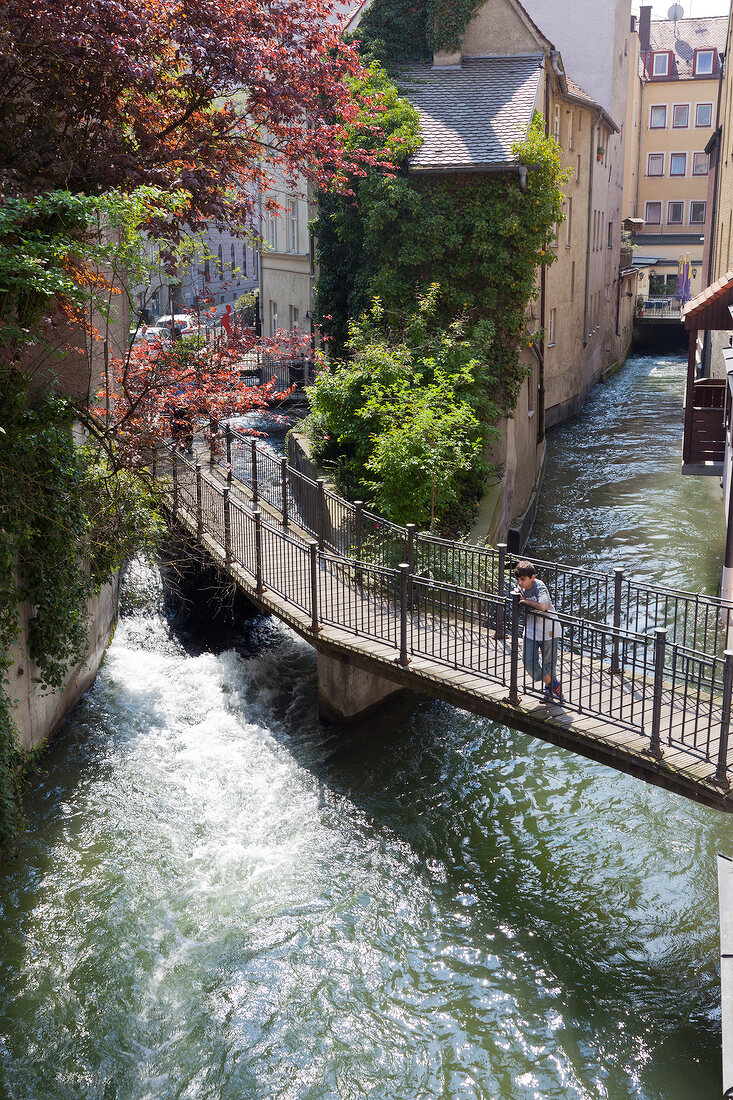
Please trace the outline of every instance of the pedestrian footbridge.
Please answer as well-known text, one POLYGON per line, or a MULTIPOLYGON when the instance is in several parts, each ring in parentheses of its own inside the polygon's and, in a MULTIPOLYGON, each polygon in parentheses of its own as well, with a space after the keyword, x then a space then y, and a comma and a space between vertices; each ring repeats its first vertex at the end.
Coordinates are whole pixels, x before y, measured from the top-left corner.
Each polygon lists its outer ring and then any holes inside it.
POLYGON ((723 811, 733 810, 729 733, 733 676, 733 652, 726 647, 733 624, 733 605, 712 597, 636 582, 617 569, 611 574, 533 559, 558 611, 561 640, 558 672, 565 696, 564 705, 544 705, 540 685, 529 680, 520 657, 524 611, 510 589, 515 560, 503 545, 493 548, 445 540, 385 521, 356 502, 346 501, 275 456, 260 443, 227 427, 191 460, 173 450, 161 473, 170 512, 199 542, 258 608, 287 622, 319 652, 319 701, 324 717, 344 720, 361 716, 394 691, 409 688, 495 720, 723 811))

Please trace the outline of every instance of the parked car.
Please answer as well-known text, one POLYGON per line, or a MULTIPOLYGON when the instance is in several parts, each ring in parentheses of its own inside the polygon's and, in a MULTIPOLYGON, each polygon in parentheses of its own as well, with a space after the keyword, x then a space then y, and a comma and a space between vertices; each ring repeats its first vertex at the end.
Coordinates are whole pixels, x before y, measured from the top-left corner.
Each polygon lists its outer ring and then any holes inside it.
POLYGON ((161 324, 157 324, 154 326, 149 326, 144 334, 144 338, 147 343, 152 344, 158 341, 162 343, 170 342, 171 336, 170 328, 161 324))
POLYGON ((158 318, 155 323, 156 326, 166 326, 169 330, 172 324, 179 326, 182 334, 186 335, 198 330, 198 323, 195 315, 187 314, 177 314, 175 315, 164 315, 158 318))

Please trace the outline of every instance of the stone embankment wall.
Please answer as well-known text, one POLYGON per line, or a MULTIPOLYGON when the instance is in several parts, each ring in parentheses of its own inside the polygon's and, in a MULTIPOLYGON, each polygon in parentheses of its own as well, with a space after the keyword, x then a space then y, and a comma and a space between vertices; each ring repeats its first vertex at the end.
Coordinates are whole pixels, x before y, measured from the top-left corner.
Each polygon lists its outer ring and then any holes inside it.
POLYGON ((7 692, 11 700, 18 700, 12 715, 20 733, 21 746, 27 750, 38 748, 55 733, 63 720, 93 683, 114 630, 117 614, 118 576, 104 585, 97 596, 93 597, 88 603, 89 625, 88 651, 85 659, 77 665, 69 668, 66 685, 58 690, 46 690, 36 682, 37 671, 28 653, 28 635, 31 607, 26 603, 19 608, 20 636, 15 645, 9 672, 7 692))

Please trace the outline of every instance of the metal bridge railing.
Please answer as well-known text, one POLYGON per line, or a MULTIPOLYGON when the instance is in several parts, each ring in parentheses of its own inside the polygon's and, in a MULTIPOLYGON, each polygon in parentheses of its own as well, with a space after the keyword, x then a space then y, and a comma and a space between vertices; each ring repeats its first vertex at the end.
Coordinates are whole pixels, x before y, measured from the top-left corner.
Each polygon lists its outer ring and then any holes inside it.
MULTIPOLYGON (((296 486, 285 510, 298 506, 300 516, 316 509, 312 533, 322 535, 307 542, 262 515, 260 508, 232 497, 228 487, 204 473, 201 466, 172 451, 172 514, 186 512, 198 535, 211 537, 223 551, 226 564, 235 562, 253 576, 257 593, 274 592, 307 617, 315 634, 326 624, 381 642, 396 652, 396 662, 406 666, 413 657, 423 657, 445 667, 470 673, 508 689, 507 701, 517 705, 521 695, 540 696, 543 685, 532 680, 521 657, 525 614, 517 593, 509 595, 502 585, 513 561, 504 548, 465 554, 463 545, 417 536, 413 530, 388 525, 382 544, 384 560, 405 547, 407 559, 392 565, 334 551, 335 531, 343 532, 356 523, 358 513, 337 497, 339 511, 326 523, 324 495, 316 482, 302 485, 296 472, 283 468, 285 493, 296 486), (479 587, 432 578, 425 571, 439 568, 464 576, 479 587)), ((638 733, 652 757, 680 747, 711 766, 710 778, 725 788, 730 784, 727 758, 733 681, 733 651, 708 655, 678 642, 666 625, 640 631, 619 623, 619 602, 615 602, 611 623, 560 612, 552 624, 558 640, 558 678, 562 681, 567 709, 601 718, 614 727, 638 733)), ((617 574, 612 578, 556 566, 555 589, 563 595, 571 587, 575 600, 592 604, 610 591, 645 622, 652 614, 644 601, 642 615, 617 574)), ((660 591, 690 618, 701 600, 711 615, 714 604, 687 594, 660 591)), ((651 609, 669 614, 667 603, 654 600, 651 609)), ((368 514, 374 525, 362 547, 383 522, 368 514)), ((544 576, 552 563, 542 563, 544 576)))
MULTIPOLYGON (((286 460, 273 457, 260 443, 227 426, 218 458, 229 471, 285 517, 313 536, 323 548, 353 560, 394 568, 402 561, 410 564, 413 574, 477 591, 506 596, 513 585, 513 570, 519 557, 509 553, 505 545, 487 547, 442 539, 429 533, 417 532, 413 524, 401 527, 365 509, 361 502, 350 502, 326 489, 322 480, 314 481, 293 468, 286 460)), ((559 613, 640 633, 664 626, 670 642, 711 655, 721 655, 733 630, 733 603, 711 596, 676 590, 627 578, 619 567, 608 573, 555 562, 533 559, 559 613)))

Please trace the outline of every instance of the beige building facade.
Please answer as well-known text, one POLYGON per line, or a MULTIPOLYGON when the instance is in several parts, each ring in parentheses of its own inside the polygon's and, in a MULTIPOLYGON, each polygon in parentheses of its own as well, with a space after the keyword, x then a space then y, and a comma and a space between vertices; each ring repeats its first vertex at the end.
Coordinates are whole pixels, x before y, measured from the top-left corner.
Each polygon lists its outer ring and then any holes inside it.
POLYGON ((276 179, 272 188, 260 202, 260 217, 261 249, 259 266, 260 276, 260 308, 263 337, 274 337, 277 331, 289 330, 304 334, 312 330, 313 284, 314 280, 313 243, 309 228, 309 221, 313 215, 306 182, 302 178, 292 184, 281 177, 276 179))
MULTIPOLYGON (((562 165, 571 171, 566 187, 565 220, 558 226, 554 247, 556 263, 538 272, 537 296, 529 308, 528 326, 543 329, 543 339, 521 353, 528 375, 513 415, 502 420, 501 437, 489 458, 500 474, 493 496, 492 515, 483 517, 481 533, 496 541, 508 538, 516 548, 523 543, 531 524, 533 503, 543 467, 546 430, 577 412, 594 383, 625 358, 630 345, 637 273, 629 267, 621 271, 621 207, 623 183, 623 143, 621 129, 607 110, 567 75, 561 54, 516 0, 487 0, 468 23, 459 52, 434 56, 433 66, 410 66, 406 75, 414 81, 404 89, 420 116, 424 142, 409 164, 412 172, 483 172, 512 170, 506 152, 539 111, 560 147, 562 165), (477 130, 491 135, 501 149, 475 138, 477 130), (485 103, 495 103, 495 115, 484 118, 485 103)), ((609 44, 609 65, 612 69, 611 49, 622 57, 608 93, 623 103, 626 84, 624 39, 628 22, 614 15, 613 25, 619 27, 618 40, 609 44)))
POLYGON ((690 292, 693 297, 706 284, 703 263, 705 228, 708 215, 710 164, 708 144, 716 128, 727 17, 651 20, 651 5, 644 5, 629 35, 629 54, 637 60, 630 68, 627 113, 627 126, 631 134, 625 159, 624 216, 643 221, 643 229, 637 234, 635 262, 643 268, 639 291, 648 299, 670 298, 673 303, 680 260, 691 260, 690 292))

